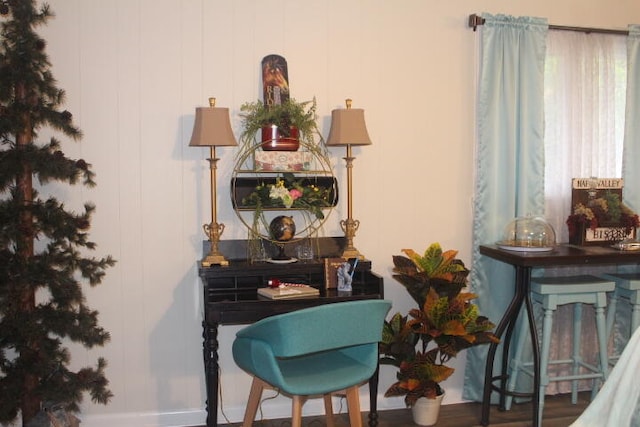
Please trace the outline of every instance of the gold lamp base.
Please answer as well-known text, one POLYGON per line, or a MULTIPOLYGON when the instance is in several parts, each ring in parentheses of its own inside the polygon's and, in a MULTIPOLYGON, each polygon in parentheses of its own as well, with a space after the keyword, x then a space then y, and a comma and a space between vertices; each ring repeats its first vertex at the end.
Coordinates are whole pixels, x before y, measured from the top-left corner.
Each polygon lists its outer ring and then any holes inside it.
POLYGON ((346 242, 346 246, 342 254, 342 258, 346 259, 355 258, 362 260, 366 258, 353 246, 353 241, 356 232, 359 226, 359 221, 352 218, 348 218, 347 220, 342 220, 340 223, 342 229, 345 234, 346 242))
POLYGON ((224 224, 213 222, 214 223, 204 225, 203 227, 204 231, 209 237, 211 244, 211 248, 209 253, 201 262, 202 267, 208 267, 212 265, 228 266, 229 262, 219 251, 218 247, 220 239, 225 227, 224 224))
POLYGON ((201 261, 201 265, 204 267, 209 267, 212 265, 216 265, 227 266, 229 265, 229 261, 225 259, 225 257, 221 254, 210 254, 212 253, 208 254, 206 258, 201 261))
POLYGON ((360 260, 364 260, 366 258, 354 247, 350 247, 352 248, 347 247, 343 252, 341 256, 343 259, 347 260, 352 258, 356 258, 360 260))

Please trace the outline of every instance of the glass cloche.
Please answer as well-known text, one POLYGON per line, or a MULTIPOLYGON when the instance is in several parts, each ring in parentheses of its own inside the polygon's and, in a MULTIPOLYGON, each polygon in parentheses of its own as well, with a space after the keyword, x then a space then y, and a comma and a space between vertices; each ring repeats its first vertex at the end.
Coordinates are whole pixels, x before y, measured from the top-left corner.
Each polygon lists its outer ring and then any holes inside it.
POLYGON ((528 216, 524 217, 518 217, 508 223, 504 228, 502 240, 497 245, 504 249, 524 251, 547 251, 552 250, 556 243, 556 235, 552 226, 542 216, 528 216))

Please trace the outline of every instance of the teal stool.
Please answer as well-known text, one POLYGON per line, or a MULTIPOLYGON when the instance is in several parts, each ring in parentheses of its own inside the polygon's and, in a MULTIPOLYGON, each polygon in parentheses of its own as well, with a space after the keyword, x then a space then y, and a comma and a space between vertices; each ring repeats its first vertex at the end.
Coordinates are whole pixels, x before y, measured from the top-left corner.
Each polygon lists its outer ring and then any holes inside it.
MULTIPOLYGON (((577 404, 578 380, 594 379, 594 386, 592 390, 592 398, 597 393, 596 380, 605 380, 608 374, 607 337, 605 311, 607 303, 607 292, 612 292, 615 287, 614 281, 587 275, 576 276, 532 278, 531 287, 531 296, 533 301, 540 303, 544 311, 540 357, 540 379, 539 420, 542 420, 545 391, 548 384, 552 381, 572 381, 572 403, 577 404), (559 305, 574 304, 572 354, 569 359, 559 360, 549 360, 554 312, 559 305), (582 304, 594 305, 599 357, 599 367, 583 362, 580 352, 580 343, 582 324, 582 304), (568 364, 572 366, 572 374, 550 377, 548 371, 549 365, 568 364), (581 368, 589 372, 580 373, 581 368)), ((523 362, 523 350, 527 333, 528 324, 523 320, 518 336, 514 358, 511 362, 511 371, 507 385, 507 390, 514 390, 518 374, 522 372, 533 377, 533 362, 523 362)), ((513 396, 507 396, 505 403, 506 410, 510 409, 513 396)))
MULTIPOLYGON (((631 322, 629 334, 626 338, 628 340, 633 333, 640 325, 640 273, 619 273, 617 274, 604 274, 602 277, 608 280, 613 280, 616 285, 613 296, 610 300, 606 318, 607 332, 608 336, 611 337, 618 307, 617 306, 618 300, 623 299, 627 301, 631 306, 631 322)), ((610 362, 615 361, 620 357, 615 350, 613 355, 608 358, 610 362)))

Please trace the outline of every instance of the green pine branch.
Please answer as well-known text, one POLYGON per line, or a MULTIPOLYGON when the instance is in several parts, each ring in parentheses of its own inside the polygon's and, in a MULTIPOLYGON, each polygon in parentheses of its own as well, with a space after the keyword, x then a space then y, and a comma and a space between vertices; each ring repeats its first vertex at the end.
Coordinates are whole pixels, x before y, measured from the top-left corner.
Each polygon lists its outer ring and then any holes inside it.
POLYGON ((82 212, 69 211, 63 202, 53 197, 42 199, 32 185, 35 181, 44 186, 52 182, 95 186, 94 173, 85 159, 71 159, 62 152, 60 141, 54 137, 44 144, 38 141, 39 131, 45 128, 53 130, 72 140, 79 140, 83 134, 74 126, 72 113, 62 108, 65 98, 65 91, 57 87, 46 52, 46 42, 34 31, 54 15, 47 4, 37 6, 35 0, 0 0, 0 128, 0 397, 0 423, 13 422, 20 414, 24 425, 37 414, 44 400, 63 404, 68 410, 77 411, 85 393, 95 402, 106 404, 111 397, 106 376, 106 361, 100 357, 94 367, 84 367, 75 372, 68 368, 71 361, 69 350, 63 345, 67 339, 89 348, 106 344, 111 336, 99 323, 99 313, 87 306, 83 292, 85 284, 94 286, 102 282, 108 268, 116 263, 111 256, 91 257, 85 251, 97 249, 88 234, 95 206, 87 201, 82 212))

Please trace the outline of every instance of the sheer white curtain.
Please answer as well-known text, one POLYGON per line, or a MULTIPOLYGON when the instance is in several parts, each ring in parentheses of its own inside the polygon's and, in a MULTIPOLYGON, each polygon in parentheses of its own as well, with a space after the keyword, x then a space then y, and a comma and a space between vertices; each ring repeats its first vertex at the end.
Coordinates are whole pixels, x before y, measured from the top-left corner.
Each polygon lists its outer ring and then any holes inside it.
POLYGON ((571 179, 577 177, 594 177, 606 178, 621 177, 626 85, 626 36, 602 34, 590 34, 568 31, 550 31, 548 35, 545 75, 545 215, 554 227, 559 242, 568 242, 568 233, 565 221, 571 210, 571 179))
MULTIPOLYGON (((558 242, 568 242, 568 233, 565 221, 571 210, 571 179, 575 177, 587 177, 594 176, 602 178, 621 177, 625 108, 626 78, 626 37, 606 34, 590 34, 567 31, 550 31, 548 35, 545 77, 545 215, 555 229, 558 242)), ((571 307, 560 307, 554 322, 554 332, 551 353, 551 359, 567 359, 571 351, 571 307)), ((585 307, 583 317, 582 355, 592 355, 588 361, 595 362, 596 335, 592 309, 585 307)), ((603 270, 596 268, 586 272, 584 268, 545 269, 544 275, 597 274, 603 270)), ((547 389, 547 393, 570 392, 570 383, 552 382, 547 389)), ((591 382, 586 381, 581 388, 591 388, 591 382)))
MULTIPOLYGON (((640 369, 640 329, 636 329, 604 386, 595 399, 571 427, 605 427, 640 426, 640 389, 637 385, 637 374, 640 369)), ((640 159, 640 125, 637 119, 640 112, 640 83, 637 78, 640 73, 640 25, 630 25, 628 41, 628 70, 625 142, 623 173, 624 178, 630 183, 640 183, 638 172, 640 159)), ((630 206, 637 210, 640 205, 640 189, 635 185, 629 185, 625 198, 630 201, 630 206)))

